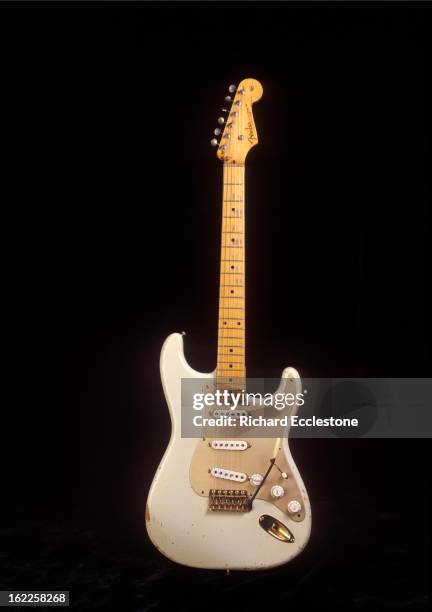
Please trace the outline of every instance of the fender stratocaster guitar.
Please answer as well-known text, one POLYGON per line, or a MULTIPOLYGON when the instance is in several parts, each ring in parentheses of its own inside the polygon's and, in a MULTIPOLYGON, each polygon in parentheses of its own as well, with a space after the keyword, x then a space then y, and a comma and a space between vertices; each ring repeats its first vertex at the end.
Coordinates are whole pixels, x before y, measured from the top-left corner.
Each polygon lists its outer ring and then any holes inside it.
MULTIPOLYGON (((167 338, 161 352, 160 367, 162 383, 172 422, 171 438, 153 481, 146 505, 146 523, 149 536, 157 549, 170 559, 184 565, 198 568, 251 570, 269 568, 286 563, 300 553, 307 543, 311 528, 311 508, 303 482, 291 455, 288 444, 288 430, 282 438, 247 438, 247 434, 230 434, 229 439, 217 439, 213 437, 189 438, 181 437, 182 380, 205 379, 217 389, 243 389, 246 379, 245 352, 245 162, 248 151, 258 142, 252 107, 262 96, 263 88, 256 79, 243 79, 237 89, 231 85, 227 102, 231 105, 226 122, 220 117, 216 136, 222 132, 220 142, 212 141, 217 147, 217 156, 223 163, 223 198, 217 362, 215 371, 203 374, 192 369, 185 360, 182 334, 174 333, 167 338)), ((301 391, 299 374, 294 368, 285 368, 278 392, 301 391)))

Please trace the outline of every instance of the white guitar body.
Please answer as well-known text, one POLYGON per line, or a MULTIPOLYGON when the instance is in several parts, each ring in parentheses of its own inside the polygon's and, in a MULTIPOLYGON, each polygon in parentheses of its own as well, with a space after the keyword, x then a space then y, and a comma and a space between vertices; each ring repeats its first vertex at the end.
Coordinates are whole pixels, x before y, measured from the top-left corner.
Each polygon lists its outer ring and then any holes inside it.
MULTIPOLYGON (((214 379, 214 373, 204 374, 193 370, 185 360, 183 349, 183 336, 175 332, 167 338, 162 349, 160 363, 162 383, 172 422, 172 429, 170 441, 156 473, 149 493, 146 510, 146 523, 149 536, 156 548, 168 558, 178 563, 195 568, 246 570, 266 569, 286 563, 302 551, 308 541, 311 529, 311 510, 309 500, 302 480, 290 453, 287 436, 282 440, 282 450, 290 470, 290 476, 295 479, 299 489, 305 517, 299 522, 292 520, 287 512, 283 512, 272 503, 261 499, 255 499, 250 512, 210 512, 208 506, 208 498, 198 495, 191 486, 190 475, 190 465, 199 440, 181 437, 181 379, 202 378, 214 379), (269 515, 288 527, 294 538, 293 542, 280 541, 261 527, 259 520, 262 515, 269 515)), ((288 378, 300 386, 300 379, 296 369, 286 368, 278 392, 283 392, 288 378)))

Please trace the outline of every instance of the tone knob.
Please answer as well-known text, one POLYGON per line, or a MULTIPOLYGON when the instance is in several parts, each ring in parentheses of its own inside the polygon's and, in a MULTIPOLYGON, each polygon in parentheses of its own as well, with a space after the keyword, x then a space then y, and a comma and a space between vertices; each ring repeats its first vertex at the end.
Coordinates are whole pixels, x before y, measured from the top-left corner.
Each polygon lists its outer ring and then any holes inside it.
POLYGON ((254 486, 259 486, 263 480, 263 476, 260 474, 253 474, 250 478, 250 483, 254 486))
POLYGON ((233 84, 231 84, 228 89, 230 93, 234 93, 236 90, 236 86, 233 84))
POLYGON ((216 138, 212 138, 214 139, 211 139, 210 144, 211 142, 211 146, 215 146, 213 147, 217 146, 218 142, 216 138))
POLYGON ((302 508, 301 504, 299 501, 295 500, 290 500, 288 503, 287 508, 289 513, 291 514, 295 514, 299 513, 302 508))
POLYGON ((219 117, 218 120, 217 120, 220 125, 224 124, 225 120, 224 117, 219 117))
POLYGON ((284 496, 285 492, 283 487, 279 485, 273 485, 270 492, 273 498, 280 498, 284 496))

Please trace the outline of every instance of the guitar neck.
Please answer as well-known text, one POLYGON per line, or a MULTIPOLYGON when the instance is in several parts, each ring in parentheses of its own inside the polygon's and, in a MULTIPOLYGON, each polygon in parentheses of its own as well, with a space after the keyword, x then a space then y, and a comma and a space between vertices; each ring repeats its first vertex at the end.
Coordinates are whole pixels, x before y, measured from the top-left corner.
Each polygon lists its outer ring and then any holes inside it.
POLYGON ((231 389, 243 389, 246 375, 245 356, 245 217, 244 184, 245 170, 244 165, 225 163, 223 167, 223 196, 221 250, 219 308, 217 365, 216 374, 217 387, 231 389))

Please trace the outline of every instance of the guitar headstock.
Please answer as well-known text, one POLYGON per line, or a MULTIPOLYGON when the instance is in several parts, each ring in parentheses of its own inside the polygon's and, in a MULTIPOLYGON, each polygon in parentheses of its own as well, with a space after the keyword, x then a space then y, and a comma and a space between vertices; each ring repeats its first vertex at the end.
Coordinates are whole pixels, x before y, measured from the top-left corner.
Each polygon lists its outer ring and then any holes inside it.
POLYGON ((226 163, 243 164, 250 149, 259 142, 251 106, 262 97, 263 88, 259 81, 249 78, 241 81, 237 88, 233 84, 229 88, 229 92, 234 96, 227 96, 224 101, 231 107, 222 110, 227 111, 227 118, 219 117, 218 122, 220 126, 215 131, 215 136, 221 136, 219 143, 216 138, 212 139, 211 144, 217 147, 217 157, 226 163))

